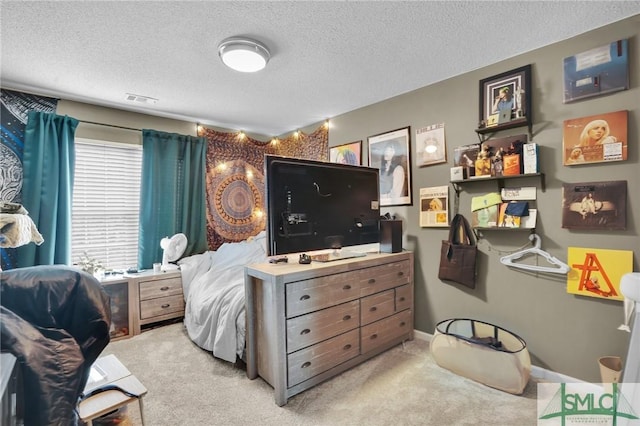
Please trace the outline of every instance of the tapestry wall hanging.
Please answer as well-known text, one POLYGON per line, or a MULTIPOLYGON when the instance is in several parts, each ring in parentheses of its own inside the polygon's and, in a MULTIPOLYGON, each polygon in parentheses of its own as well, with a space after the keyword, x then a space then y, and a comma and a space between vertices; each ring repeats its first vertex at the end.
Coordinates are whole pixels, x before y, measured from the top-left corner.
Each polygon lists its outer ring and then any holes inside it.
MULTIPOLYGON (((22 194, 23 172, 22 161, 24 148, 25 130, 29 111, 39 111, 49 113, 54 113, 58 103, 56 99, 2 89, 0 93, 1 98, 0 167, 2 174, 2 179, 0 179, 0 201, 6 201, 18 203, 22 203, 22 194)), ((16 249, 10 248, 0 248, 1 264, 1 270, 8 270, 17 267, 16 249)))
POLYGON ((264 155, 276 155, 324 161, 328 160, 328 127, 322 125, 309 135, 299 132, 287 138, 264 142, 249 137, 241 133, 227 133, 205 128, 199 132, 199 136, 203 136, 208 140, 206 168, 207 238, 209 249, 215 250, 226 242, 238 242, 255 235, 265 229, 266 220, 264 182, 264 155))

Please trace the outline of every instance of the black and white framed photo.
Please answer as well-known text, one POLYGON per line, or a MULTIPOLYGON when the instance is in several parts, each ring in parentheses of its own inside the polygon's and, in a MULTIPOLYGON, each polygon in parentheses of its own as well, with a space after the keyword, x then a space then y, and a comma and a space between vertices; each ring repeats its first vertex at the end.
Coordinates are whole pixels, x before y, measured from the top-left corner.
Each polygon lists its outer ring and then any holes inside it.
POLYGON ((479 110, 479 129, 490 127, 497 129, 504 127, 514 127, 515 123, 531 123, 531 64, 512 70, 481 80, 479 86, 479 97, 480 101, 479 110))
POLYGON ((447 162, 446 155, 445 132, 445 127, 444 123, 430 125, 416 130, 416 165, 420 167, 443 163, 447 162))
POLYGON ((368 137, 369 163, 370 167, 378 168, 380 172, 380 207, 391 206, 412 205, 411 175, 410 142, 410 126, 400 129, 368 137))

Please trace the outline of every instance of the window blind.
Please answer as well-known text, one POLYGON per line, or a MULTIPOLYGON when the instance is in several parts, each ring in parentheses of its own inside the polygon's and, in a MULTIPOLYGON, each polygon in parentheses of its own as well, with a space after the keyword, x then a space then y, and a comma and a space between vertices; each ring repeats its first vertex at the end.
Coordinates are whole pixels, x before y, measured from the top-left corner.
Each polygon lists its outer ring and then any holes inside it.
POLYGON ((142 146, 76 139, 75 144, 76 155, 72 212, 72 262, 76 264, 84 253, 101 262, 106 269, 123 269, 137 266, 140 187, 142 159, 142 146))

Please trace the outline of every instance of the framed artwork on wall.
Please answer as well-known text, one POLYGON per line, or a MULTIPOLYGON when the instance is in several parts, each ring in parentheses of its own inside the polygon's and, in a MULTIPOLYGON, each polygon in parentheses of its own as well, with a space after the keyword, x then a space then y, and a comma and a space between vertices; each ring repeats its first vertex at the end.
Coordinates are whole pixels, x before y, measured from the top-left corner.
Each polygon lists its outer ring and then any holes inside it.
POLYGON ((598 230, 626 230, 627 181, 608 181, 604 182, 564 183, 562 191, 562 228, 571 229, 598 230))
POLYGON ((344 144, 329 148, 329 156, 330 162, 337 163, 356 165, 361 165, 362 163, 361 155, 362 147, 362 141, 349 142, 351 143, 344 144))
POLYGON ((419 167, 428 166, 446 162, 445 126, 443 122, 439 124, 435 124, 421 128, 416 131, 416 165, 419 167))
POLYGON ((602 95, 628 89, 629 85, 629 72, 628 39, 615 41, 566 58, 563 62, 564 76, 564 91, 563 102, 568 103, 578 100, 602 95))
POLYGON ((410 126, 399 129, 368 137, 369 155, 369 166, 380 169, 380 207, 390 206, 412 205, 411 175, 410 142, 410 126))
POLYGON ((501 128, 514 127, 519 124, 531 123, 531 64, 481 80, 479 86, 479 97, 480 101, 479 110, 479 129, 491 127, 496 130, 501 128))
POLYGON ((572 166, 584 164, 627 160, 628 145, 627 140, 627 130, 628 110, 614 112, 566 120, 563 124, 563 153, 564 165, 572 166))

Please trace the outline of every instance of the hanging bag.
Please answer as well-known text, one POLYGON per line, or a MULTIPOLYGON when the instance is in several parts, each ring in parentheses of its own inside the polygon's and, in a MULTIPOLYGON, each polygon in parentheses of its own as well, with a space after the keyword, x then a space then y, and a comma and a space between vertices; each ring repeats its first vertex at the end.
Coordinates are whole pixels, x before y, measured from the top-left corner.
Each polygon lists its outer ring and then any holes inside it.
POLYGON ((456 214, 452 220, 448 240, 442 240, 440 265, 439 266, 438 278, 442 280, 455 282, 470 288, 475 288, 476 278, 476 264, 477 246, 470 226, 466 218, 460 214, 456 214))

